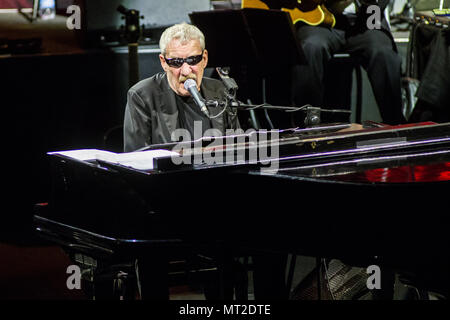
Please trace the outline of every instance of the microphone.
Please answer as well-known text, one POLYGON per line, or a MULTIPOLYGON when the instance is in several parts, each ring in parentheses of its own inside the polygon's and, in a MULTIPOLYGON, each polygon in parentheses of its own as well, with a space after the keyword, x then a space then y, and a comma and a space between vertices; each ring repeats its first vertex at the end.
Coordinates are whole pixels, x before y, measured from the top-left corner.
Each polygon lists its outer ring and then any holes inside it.
POLYGON ((191 79, 187 79, 184 83, 184 88, 190 93, 193 98, 195 102, 200 108, 200 109, 209 119, 209 113, 203 98, 201 96, 197 88, 197 85, 195 80, 191 79))

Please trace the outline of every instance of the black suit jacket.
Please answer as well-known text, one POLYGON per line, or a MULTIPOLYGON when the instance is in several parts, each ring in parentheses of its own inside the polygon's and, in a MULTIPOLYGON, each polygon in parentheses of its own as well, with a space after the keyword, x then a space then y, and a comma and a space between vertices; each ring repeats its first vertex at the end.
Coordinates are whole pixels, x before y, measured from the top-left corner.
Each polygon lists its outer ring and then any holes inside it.
MULTIPOLYGON (((152 144, 171 143, 171 133, 177 128, 178 118, 178 111, 176 101, 176 93, 170 88, 166 73, 158 73, 151 77, 143 80, 134 85, 128 92, 124 121, 124 151, 129 152, 137 150, 152 144)), ((225 89, 221 81, 209 78, 202 78, 201 93, 205 99, 224 100, 224 95, 225 89)), ((219 130, 224 134, 226 129, 235 129, 239 127, 237 116, 233 115, 229 112, 224 112, 222 116, 212 119, 212 127, 219 130)), ((208 109, 212 117, 222 111, 222 108, 218 107, 208 109)))

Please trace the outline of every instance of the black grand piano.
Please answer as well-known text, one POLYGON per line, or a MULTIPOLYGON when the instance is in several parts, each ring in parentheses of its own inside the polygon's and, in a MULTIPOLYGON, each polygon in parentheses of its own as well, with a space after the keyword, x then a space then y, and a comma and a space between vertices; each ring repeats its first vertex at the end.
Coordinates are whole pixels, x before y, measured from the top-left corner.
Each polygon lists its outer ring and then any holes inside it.
POLYGON ((140 152, 148 152, 152 149, 177 150, 177 155, 154 158, 147 168, 130 167, 126 164, 99 158, 79 159, 57 152, 49 155, 52 165, 53 190, 49 203, 40 206, 34 217, 35 230, 42 236, 63 246, 66 250, 92 257, 100 261, 129 261, 143 252, 163 250, 182 254, 187 247, 208 247, 283 252, 315 257, 342 259, 352 265, 366 266, 376 264, 412 278, 420 288, 448 295, 449 252, 448 247, 448 199, 450 188, 450 123, 427 122, 397 126, 335 124, 268 132, 241 133, 228 138, 214 137, 176 144, 151 146, 140 152), (230 154, 226 161, 212 161, 213 156, 230 154))

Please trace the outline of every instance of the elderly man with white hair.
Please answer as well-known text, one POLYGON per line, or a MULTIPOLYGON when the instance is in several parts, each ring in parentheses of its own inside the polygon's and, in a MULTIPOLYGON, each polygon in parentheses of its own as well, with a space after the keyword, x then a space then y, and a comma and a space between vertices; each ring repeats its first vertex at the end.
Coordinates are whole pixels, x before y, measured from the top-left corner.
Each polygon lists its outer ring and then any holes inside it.
MULTIPOLYGON (((200 94, 207 100, 225 100, 225 88, 221 81, 203 76, 208 60, 208 52, 205 47, 205 39, 203 34, 197 27, 184 23, 171 26, 163 32, 160 41, 161 53, 158 58, 164 71, 139 82, 129 89, 124 122, 124 152, 136 151, 149 145, 172 142, 172 133, 177 129, 187 129, 191 135, 195 137, 194 124, 200 122, 203 133, 209 129, 216 129, 225 134, 227 129, 239 129, 237 113, 228 109, 224 113, 222 108, 211 108, 207 112, 203 112, 183 84, 189 79, 193 79, 200 94)), ((279 299, 288 298, 285 285, 286 255, 270 254, 253 255, 255 298, 262 299, 274 298, 279 299)), ((151 255, 138 258, 136 266, 142 299, 165 299, 169 297, 167 276, 168 256, 163 254, 157 257, 151 255)), ((228 268, 225 298, 229 299, 233 297, 234 277, 245 276, 246 271, 230 257, 226 262, 228 268)), ((218 292, 218 279, 212 279, 207 285, 210 298, 214 299, 220 296, 218 292)))
POLYGON ((160 41, 160 47, 161 53, 159 57, 161 65, 164 71, 139 82, 129 89, 124 122, 124 152, 134 151, 149 145, 172 142, 171 138, 173 131, 180 128, 188 130, 192 137, 194 136, 194 122, 201 122, 202 134, 209 129, 216 129, 225 134, 225 129, 235 129, 239 127, 237 116, 228 110, 221 115, 216 117, 222 108, 209 108, 210 117, 201 111, 188 91, 184 88, 184 82, 188 79, 193 79, 201 96, 208 100, 224 100, 224 87, 221 81, 204 77, 203 74, 208 62, 208 52, 205 48, 205 38, 202 32, 195 26, 186 23, 182 23, 171 26, 163 32, 160 41))

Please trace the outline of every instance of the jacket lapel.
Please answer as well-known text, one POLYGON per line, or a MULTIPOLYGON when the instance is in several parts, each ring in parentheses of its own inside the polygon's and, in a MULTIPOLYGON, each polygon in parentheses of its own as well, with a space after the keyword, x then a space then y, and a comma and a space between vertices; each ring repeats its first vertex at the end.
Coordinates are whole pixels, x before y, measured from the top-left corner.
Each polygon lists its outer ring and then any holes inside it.
POLYGON ((159 101, 160 112, 162 119, 166 125, 169 133, 173 132, 176 128, 178 119, 178 111, 176 103, 175 94, 168 84, 167 76, 165 73, 161 80, 161 90, 157 97, 158 103, 159 101))
MULTIPOLYGON (((179 113, 177 107, 175 94, 169 85, 166 73, 161 79, 160 86, 161 90, 155 95, 156 108, 159 115, 159 119, 158 124, 160 127, 158 131, 166 142, 170 142, 171 134, 177 127, 179 113)), ((206 99, 221 100, 220 93, 213 89, 211 85, 208 85, 208 79, 203 78, 201 88, 202 96, 206 99)), ((214 129, 218 129, 223 134, 225 134, 224 116, 220 116, 215 118, 211 119, 211 124, 214 129)), ((222 112, 222 108, 218 107, 214 107, 212 108, 208 108, 211 118, 222 112)))

